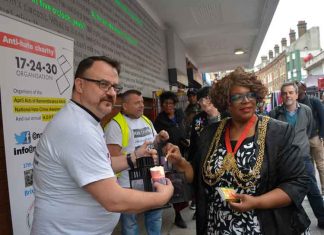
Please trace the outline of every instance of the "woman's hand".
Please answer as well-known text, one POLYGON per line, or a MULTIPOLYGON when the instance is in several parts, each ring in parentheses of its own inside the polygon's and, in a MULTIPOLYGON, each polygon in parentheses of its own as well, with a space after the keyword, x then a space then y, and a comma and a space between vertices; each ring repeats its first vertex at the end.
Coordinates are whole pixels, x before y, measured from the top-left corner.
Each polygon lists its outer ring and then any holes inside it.
POLYGON ((258 204, 258 198, 250 195, 244 194, 235 194, 235 197, 241 201, 237 202, 229 202, 229 204, 231 208, 232 209, 239 212, 245 212, 258 208, 257 206, 258 204))
POLYGON ((175 166, 176 170, 180 172, 184 172, 186 180, 190 183, 193 181, 194 173, 192 165, 182 157, 179 147, 170 143, 168 143, 163 149, 163 150, 166 154, 166 160, 170 162, 175 166))
POLYGON ((237 203, 233 202, 229 202, 229 204, 233 210, 240 211, 238 212, 243 212, 255 209, 268 209, 284 207, 289 205, 293 202, 292 201, 289 196, 286 192, 279 188, 276 188, 266 193, 259 196, 253 196, 245 194, 235 194, 236 199, 237 197, 241 201, 237 203))
POLYGON ((163 149, 166 154, 165 156, 167 161, 169 161, 173 164, 175 165, 179 165, 183 159, 183 158, 180 151, 179 147, 170 143, 167 143, 167 144, 163 149))

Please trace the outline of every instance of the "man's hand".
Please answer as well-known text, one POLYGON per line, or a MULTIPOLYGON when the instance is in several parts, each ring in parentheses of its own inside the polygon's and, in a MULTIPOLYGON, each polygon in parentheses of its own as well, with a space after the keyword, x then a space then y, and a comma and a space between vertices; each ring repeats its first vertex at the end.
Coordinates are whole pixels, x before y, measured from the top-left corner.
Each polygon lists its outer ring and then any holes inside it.
POLYGON ((161 130, 156 136, 154 140, 154 146, 156 146, 162 142, 166 142, 169 138, 169 135, 167 131, 163 130, 161 130))
POLYGON ((156 150, 150 147, 152 144, 152 142, 146 141, 145 141, 143 145, 142 145, 134 151, 135 157, 138 158, 142 157, 146 157, 150 156, 153 157, 154 161, 154 163, 158 162, 158 155, 156 150))
POLYGON ((169 139, 169 135, 167 131, 163 130, 161 130, 158 135, 160 141, 164 142, 168 140, 169 139))
POLYGON ((169 201, 173 194, 174 190, 174 188, 170 180, 171 179, 166 178, 166 185, 156 182, 154 182, 153 186, 156 190, 156 192, 163 194, 163 196, 167 198, 167 201, 164 203, 167 203, 169 201))

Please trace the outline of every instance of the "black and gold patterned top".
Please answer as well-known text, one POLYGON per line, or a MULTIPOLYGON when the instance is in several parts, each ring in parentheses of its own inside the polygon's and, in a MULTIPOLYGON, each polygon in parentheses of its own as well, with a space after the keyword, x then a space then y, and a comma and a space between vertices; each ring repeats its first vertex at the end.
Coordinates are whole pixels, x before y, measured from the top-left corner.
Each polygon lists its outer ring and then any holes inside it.
MULTIPOLYGON (((222 200, 217 190, 217 187, 231 187, 235 189, 237 193, 251 195, 255 195, 257 183, 252 185, 250 182, 241 182, 238 184, 231 173, 232 172, 225 172, 219 179, 216 184, 212 185, 213 186, 206 185, 206 191, 209 196, 207 210, 207 234, 261 234, 259 223, 256 215, 254 211, 250 211, 242 213, 231 210, 228 203, 223 201, 222 200), (244 188, 240 186, 242 184, 244 188)), ((238 169, 243 172, 247 173, 252 171, 257 159, 256 158, 255 152, 254 136, 248 138, 242 143, 235 156, 238 169)), ((221 140, 221 142, 213 155, 210 165, 217 171, 222 165, 222 163, 226 154, 225 140, 221 140)), ((236 141, 231 141, 232 146, 235 146, 236 141)), ((259 179, 261 175, 256 175, 257 179, 259 179)))

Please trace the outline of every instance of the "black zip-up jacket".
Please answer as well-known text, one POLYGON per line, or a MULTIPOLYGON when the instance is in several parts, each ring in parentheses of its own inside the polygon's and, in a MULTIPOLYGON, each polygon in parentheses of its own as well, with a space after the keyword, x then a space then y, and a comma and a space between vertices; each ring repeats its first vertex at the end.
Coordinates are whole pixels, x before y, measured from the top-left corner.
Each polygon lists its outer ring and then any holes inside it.
POLYGON ((311 134, 311 138, 315 136, 319 135, 319 137, 324 138, 324 107, 319 99, 315 97, 310 97, 307 95, 302 99, 298 99, 298 102, 302 103, 310 107, 312 111, 314 121, 313 122, 313 128, 311 134))
POLYGON ((186 136, 184 118, 184 114, 182 110, 180 109, 176 109, 175 112, 175 122, 169 118, 167 114, 163 111, 158 115, 154 122, 154 127, 158 134, 161 130, 163 130, 167 131, 169 135, 169 140, 167 141, 173 144, 178 145, 182 153, 183 154, 187 149, 189 144, 187 143, 185 138, 186 136))

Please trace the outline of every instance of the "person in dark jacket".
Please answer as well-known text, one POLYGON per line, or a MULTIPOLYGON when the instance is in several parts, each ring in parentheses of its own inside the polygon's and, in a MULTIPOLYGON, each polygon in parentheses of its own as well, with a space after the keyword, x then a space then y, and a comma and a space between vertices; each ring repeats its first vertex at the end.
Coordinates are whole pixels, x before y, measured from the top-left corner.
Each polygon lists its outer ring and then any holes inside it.
POLYGON ((198 146, 197 146, 200 135, 204 128, 213 123, 217 122, 221 120, 221 116, 217 109, 212 103, 209 94, 210 88, 211 87, 207 86, 198 90, 197 95, 198 102, 202 110, 201 112, 194 117, 192 123, 192 127, 190 137, 190 144, 189 148, 188 161, 192 161, 195 155, 198 148, 198 146))
MULTIPOLYGON (((186 116, 194 115, 195 115, 200 112, 200 107, 198 101, 197 93, 197 89, 193 88, 189 88, 187 92, 188 101, 189 103, 185 110, 185 114, 186 116)), ((191 121, 192 119, 193 116, 191 117, 191 121)))
POLYGON ((315 97, 311 97, 307 95, 306 90, 306 84, 302 82, 297 82, 298 90, 298 102, 306 105, 311 108, 313 116, 313 126, 310 137, 309 141, 310 145, 310 153, 312 157, 316 164, 317 169, 319 173, 319 179, 320 177, 322 195, 324 195, 324 149, 323 145, 324 135, 324 107, 319 99, 315 97))
POLYGON ((176 94, 170 91, 166 91, 161 94, 160 98, 160 102, 162 110, 158 115, 154 122, 154 126, 157 132, 164 130, 168 131, 169 137, 169 142, 179 146, 183 155, 187 151, 189 144, 186 140, 185 125, 185 117, 183 111, 180 109, 176 109, 175 106, 178 101, 176 94))
POLYGON ((186 134, 186 138, 189 139, 190 139, 191 130, 192 126, 191 127, 192 123, 193 117, 198 114, 201 110, 201 108, 198 102, 197 91, 197 89, 193 88, 189 88, 187 92, 188 101, 189 103, 185 110, 185 118, 186 134))
MULTIPOLYGON (((170 91, 165 91, 160 96, 160 103, 162 108, 162 112, 160 112, 155 120, 154 125, 155 128, 158 133, 162 130, 168 131, 169 137, 169 142, 175 145, 179 146, 182 154, 186 154, 187 149, 188 151, 189 143, 186 139, 185 125, 184 114, 181 109, 176 109, 175 106, 178 101, 176 94, 170 91)), ((181 210, 188 206, 188 202, 182 202, 180 203, 174 203, 173 206, 175 210, 175 225, 181 228, 188 228, 180 213, 181 210)))
POLYGON ((231 117, 211 125, 201 133, 198 152, 191 164, 182 157, 178 148, 169 144, 165 148, 168 158, 179 170, 184 172, 188 181, 193 182, 198 193, 196 227, 198 235, 211 234, 247 234, 280 235, 294 235, 304 233, 309 226, 310 222, 301 204, 308 190, 309 179, 305 172, 305 167, 300 153, 301 149, 294 142, 294 130, 289 124, 275 120, 265 116, 255 114, 257 101, 263 99, 267 92, 266 88, 256 76, 238 68, 214 84, 210 94, 213 103, 221 113, 227 109, 231 117), (232 188, 237 192, 232 195, 239 202, 223 200, 220 193, 225 188, 232 188))
MULTIPOLYGON (((200 137, 200 133, 204 130, 203 129, 213 123, 220 121, 221 117, 221 116, 217 109, 212 103, 209 95, 210 87, 211 86, 205 86, 197 91, 197 99, 202 111, 194 117, 191 126, 190 143, 188 155, 188 161, 192 161, 198 148, 198 146, 197 145, 200 137)), ((190 209, 195 210, 196 208, 195 200, 196 200, 194 196, 190 206, 190 209)), ((196 217, 196 212, 193 217, 194 220, 196 217)))

